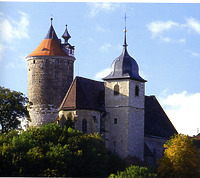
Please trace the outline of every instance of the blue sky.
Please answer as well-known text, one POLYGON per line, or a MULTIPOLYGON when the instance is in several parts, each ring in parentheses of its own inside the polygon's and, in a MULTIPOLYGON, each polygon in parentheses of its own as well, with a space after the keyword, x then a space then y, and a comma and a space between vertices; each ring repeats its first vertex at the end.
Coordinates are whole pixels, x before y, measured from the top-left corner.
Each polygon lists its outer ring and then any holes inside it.
POLYGON ((200 4, 152 3, 108 3, 104 2, 100 3, 92 2, 61 2, 57 3, 53 2, 0 2, 0 85, 15 90, 23 92, 27 95, 27 63, 25 58, 38 46, 45 36, 50 26, 50 18, 53 17, 53 26, 60 39, 67 23, 69 32, 72 37, 69 41, 72 45, 75 45, 75 76, 81 76, 97 80, 101 80, 108 73, 113 60, 121 54, 123 42, 124 18, 125 10, 127 15, 127 41, 129 54, 137 61, 140 69, 140 75, 148 81, 146 84, 146 95, 155 95, 165 110, 171 121, 179 132, 190 135, 197 134, 197 128, 200 128, 200 72, 199 68, 200 64, 200 4))

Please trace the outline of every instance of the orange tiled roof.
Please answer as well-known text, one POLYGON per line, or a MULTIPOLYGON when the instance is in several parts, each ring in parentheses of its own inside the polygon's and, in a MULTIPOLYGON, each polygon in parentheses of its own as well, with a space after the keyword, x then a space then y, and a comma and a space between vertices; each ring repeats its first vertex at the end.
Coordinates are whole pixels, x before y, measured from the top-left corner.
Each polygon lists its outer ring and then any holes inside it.
POLYGON ((44 39, 34 51, 29 55, 26 57, 42 56, 67 56, 67 54, 61 49, 59 41, 54 39, 44 39))

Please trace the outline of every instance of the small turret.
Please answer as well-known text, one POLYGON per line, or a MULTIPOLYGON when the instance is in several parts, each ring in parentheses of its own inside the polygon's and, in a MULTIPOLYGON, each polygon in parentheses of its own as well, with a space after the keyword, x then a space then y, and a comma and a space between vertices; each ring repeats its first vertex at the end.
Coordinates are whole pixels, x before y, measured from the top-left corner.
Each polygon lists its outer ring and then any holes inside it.
POLYGON ((63 33, 62 37, 65 41, 65 44, 67 44, 69 39, 71 38, 71 37, 67 29, 67 24, 66 27, 64 34, 63 33))
POLYGON ((74 56, 74 46, 71 45, 68 41, 71 37, 67 29, 67 24, 66 27, 65 31, 62 36, 62 37, 65 41, 64 44, 61 45, 63 50, 64 50, 66 54, 70 56, 74 56))

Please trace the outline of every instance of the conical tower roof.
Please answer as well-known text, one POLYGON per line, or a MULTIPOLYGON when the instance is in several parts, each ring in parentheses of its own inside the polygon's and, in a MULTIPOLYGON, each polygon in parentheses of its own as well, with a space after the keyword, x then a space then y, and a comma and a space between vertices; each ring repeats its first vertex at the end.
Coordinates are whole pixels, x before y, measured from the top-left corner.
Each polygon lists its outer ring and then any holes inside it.
POLYGON ((53 20, 51 17, 51 25, 44 39, 43 40, 35 50, 29 55, 27 57, 45 56, 69 56, 62 50, 61 46, 60 41, 57 36, 52 24, 52 20, 53 20))

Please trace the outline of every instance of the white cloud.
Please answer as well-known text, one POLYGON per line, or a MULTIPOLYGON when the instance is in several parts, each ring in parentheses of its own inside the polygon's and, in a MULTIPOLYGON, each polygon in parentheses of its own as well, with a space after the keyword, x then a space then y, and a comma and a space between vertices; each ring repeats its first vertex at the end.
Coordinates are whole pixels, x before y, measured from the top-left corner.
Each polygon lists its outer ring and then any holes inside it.
POLYGON ((160 39, 165 42, 168 43, 185 43, 186 41, 186 39, 180 38, 182 39, 177 39, 177 40, 167 37, 160 36, 160 39))
POLYGON ((171 121, 179 133, 187 134, 192 136, 197 134, 197 128, 200 128, 200 93, 196 93, 190 94, 185 91, 181 92, 166 96, 165 92, 164 96, 160 96, 159 99, 160 102, 171 121))
POLYGON ((105 29, 97 25, 96 28, 97 31, 102 32, 108 32, 110 30, 106 29, 105 29))
POLYGON ((194 57, 199 57, 200 55, 199 53, 194 52, 193 51, 191 55, 194 57))
POLYGON ((162 41, 167 42, 168 42, 168 43, 173 41, 171 38, 167 37, 161 37, 162 41))
POLYGON ((107 43, 103 45, 100 47, 101 50, 105 52, 108 51, 109 51, 109 49, 111 46, 111 44, 107 43))
POLYGON ((96 15, 102 11, 105 12, 114 11, 118 6, 119 8, 119 3, 103 2, 91 2, 89 3, 91 10, 89 15, 92 17, 96 16, 96 15))
POLYGON ((28 32, 29 20, 27 14, 23 13, 24 12, 19 12, 20 16, 20 20, 15 20, 9 17, 3 17, 3 15, 1 15, 0 20, 0 30, 1 40, 8 43, 13 43, 14 40, 20 40, 24 38, 28 38, 29 37, 28 32))
POLYGON ((188 51, 191 55, 191 57, 200 57, 200 54, 196 52, 191 50, 187 50, 187 53, 188 51))
POLYGON ((200 34, 200 22, 195 19, 191 17, 189 18, 187 18, 186 21, 187 22, 185 26, 191 29, 200 34))
POLYGON ((179 25, 179 24, 170 20, 165 22, 163 21, 157 21, 151 22, 148 26, 147 24, 147 28, 152 32, 153 37, 155 37, 159 35, 165 31, 172 29, 174 27, 180 26, 179 25))
POLYGON ((94 78, 96 80, 100 80, 108 75, 109 75, 110 71, 110 68, 107 68, 97 73, 94 78))
POLYGON ((174 36, 176 37, 173 36, 173 32, 178 32, 181 30, 183 31, 180 33, 178 33, 179 36, 185 32, 189 30, 191 31, 192 30, 199 34, 200 34, 200 22, 194 18, 190 17, 185 19, 187 21, 184 23, 179 23, 171 20, 165 21, 153 21, 147 25, 148 30, 152 33, 152 37, 154 38, 158 38, 165 42, 170 43, 168 42, 175 43, 185 43, 186 41, 186 39, 181 37, 180 39, 175 39, 178 37, 174 36), (167 31, 169 36, 169 31, 171 36, 172 37, 166 37, 167 31))
MULTIPOLYGON (((19 14, 19 19, 16 18, 14 19, 6 16, 2 13, 0 13, 0 61, 1 61, 3 54, 5 50, 14 50, 19 44, 19 40, 21 40, 25 38, 29 38, 28 32, 29 20, 28 15, 25 13, 20 11, 19 14)), ((10 66, 14 67, 17 65, 8 64, 8 66, 10 66)))
POLYGON ((181 43, 185 43, 186 41, 186 39, 182 38, 177 41, 177 42, 181 43))

